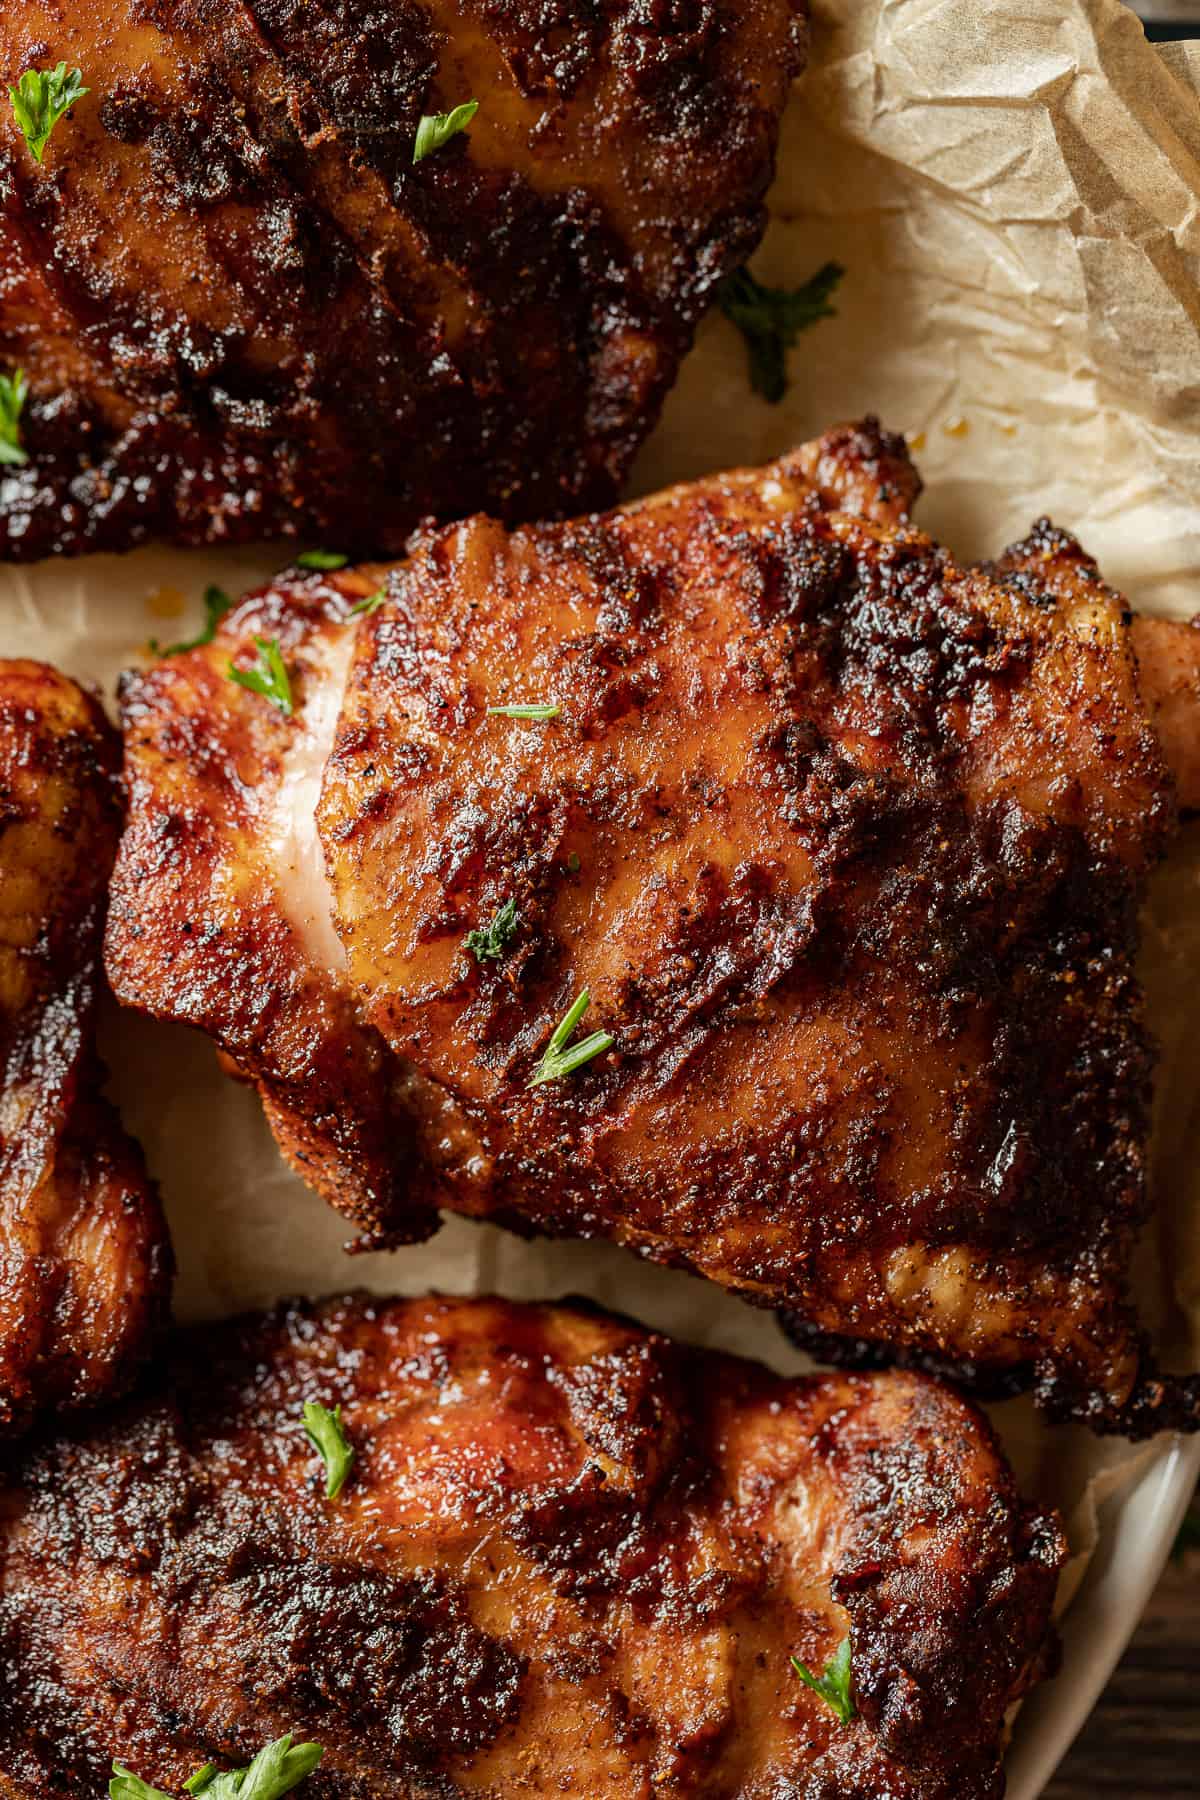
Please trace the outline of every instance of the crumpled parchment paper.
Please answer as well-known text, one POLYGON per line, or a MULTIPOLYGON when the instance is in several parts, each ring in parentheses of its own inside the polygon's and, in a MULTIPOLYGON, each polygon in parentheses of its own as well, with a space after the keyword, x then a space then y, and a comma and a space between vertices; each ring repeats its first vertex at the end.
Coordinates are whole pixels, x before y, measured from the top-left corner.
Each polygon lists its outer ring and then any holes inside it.
MULTIPOLYGON (((720 315, 711 316, 631 484, 634 492, 733 464, 763 461, 838 420, 873 410, 908 435, 928 485, 918 520, 965 559, 994 553, 1044 512, 1075 531, 1137 607, 1186 615, 1200 608, 1200 53, 1147 45, 1136 17, 1116 0, 816 0, 813 61, 787 119, 771 229, 753 267, 763 280, 795 285, 831 257, 845 267, 836 316, 801 338, 785 403, 773 407, 750 392, 743 341, 720 315)), ((115 1091, 164 1188, 180 1263, 178 1306, 183 1317, 231 1311, 295 1291, 498 1288, 517 1297, 584 1292, 682 1335, 799 1367, 768 1315, 606 1246, 528 1244, 457 1219, 419 1249, 345 1259, 346 1226, 282 1167, 252 1094, 218 1074, 210 1046, 185 1031, 113 1014, 104 1031, 115 1091)), ((1181 1356, 1200 1350, 1200 1007, 1200 831, 1192 830, 1154 890, 1145 957, 1152 1018, 1164 1045, 1153 1175, 1163 1217, 1148 1237, 1138 1281, 1181 1356)), ((211 554, 155 551, 0 573, 0 654, 42 656, 113 693, 117 671, 142 653, 147 637, 199 619, 202 587, 213 580, 234 591, 266 576, 282 558, 272 551, 211 554)), ((1140 1478, 1167 1446, 1131 1449, 1040 1425, 1019 1401, 994 1415, 1026 1486, 1064 1509, 1076 1555, 1062 1594, 1069 1600, 1095 1541, 1099 1500, 1140 1478)))

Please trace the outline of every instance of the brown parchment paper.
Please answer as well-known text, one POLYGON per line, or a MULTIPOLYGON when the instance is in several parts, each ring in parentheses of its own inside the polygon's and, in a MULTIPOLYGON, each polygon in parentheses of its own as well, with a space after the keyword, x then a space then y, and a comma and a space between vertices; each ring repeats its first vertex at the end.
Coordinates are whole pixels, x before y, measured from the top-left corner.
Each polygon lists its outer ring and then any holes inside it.
MULTIPOLYGON (((1200 59, 1187 49, 1149 47, 1134 15, 1114 0, 817 0, 812 63, 789 114, 768 239, 753 265, 764 280, 795 284, 831 257, 846 267, 837 314, 801 339, 787 401, 773 408, 749 391, 743 342, 720 316, 711 317, 635 473, 632 491, 775 455, 837 420, 872 410, 908 434, 929 486, 918 518, 965 559, 995 552, 1044 512, 1075 530, 1139 608, 1187 615, 1200 606, 1200 59)), ((184 1032, 113 1013, 104 1031, 115 1091, 163 1186, 180 1262, 178 1309, 184 1317, 219 1314, 289 1293, 364 1284, 379 1290, 499 1288, 518 1297, 584 1292, 686 1337, 760 1356, 783 1369, 801 1366, 767 1315, 605 1246, 532 1245, 453 1219, 427 1247, 346 1260, 346 1227, 282 1167, 252 1094, 218 1075, 210 1046, 184 1032)), ((1180 1358, 1200 1351, 1200 831, 1191 831, 1153 892, 1144 962, 1153 1021, 1164 1046, 1152 1171, 1162 1219, 1147 1237, 1138 1283, 1180 1358)), ((189 553, 157 550, 0 573, 0 654, 44 656, 113 694, 116 676, 171 619, 198 619, 204 584, 244 587, 277 567, 279 552, 189 553)), ((1049 1431, 1018 1401, 994 1414, 1026 1486, 1063 1508, 1076 1554, 1061 1596, 1069 1602, 1100 1533, 1129 1532, 1133 1496, 1170 1452, 1165 1441, 1133 1451, 1074 1430, 1049 1431)))

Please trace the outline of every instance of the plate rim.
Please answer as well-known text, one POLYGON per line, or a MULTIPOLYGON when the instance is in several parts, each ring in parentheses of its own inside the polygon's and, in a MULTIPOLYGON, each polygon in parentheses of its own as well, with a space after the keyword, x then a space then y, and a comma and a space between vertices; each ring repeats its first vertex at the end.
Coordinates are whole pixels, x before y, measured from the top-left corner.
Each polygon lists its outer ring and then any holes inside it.
POLYGON ((1063 1653, 1059 1675, 1039 1687, 1022 1708, 1006 1763, 1006 1800, 1037 1800, 1083 1727, 1134 1634, 1170 1554, 1174 1540, 1200 1478, 1200 1439, 1173 1435, 1163 1441, 1162 1450, 1130 1485, 1101 1504, 1099 1540, 1083 1580, 1059 1624, 1063 1653))

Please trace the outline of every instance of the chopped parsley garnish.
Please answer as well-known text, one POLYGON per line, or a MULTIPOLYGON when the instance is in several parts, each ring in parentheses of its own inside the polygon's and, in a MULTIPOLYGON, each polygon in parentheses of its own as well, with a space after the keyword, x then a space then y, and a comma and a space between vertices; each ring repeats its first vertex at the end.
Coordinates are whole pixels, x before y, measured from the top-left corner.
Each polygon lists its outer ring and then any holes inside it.
POLYGON ((28 463, 28 456, 21 443, 20 418, 28 392, 28 385, 24 371, 18 367, 11 376, 0 374, 0 465, 20 466, 28 463))
POLYGON ((323 1746, 312 1742, 293 1744, 293 1734, 289 1733, 265 1747, 245 1770, 221 1772, 197 1791, 207 1800, 280 1800, 299 1786, 319 1765, 323 1756, 323 1746))
POLYGON ((114 1777, 109 1784, 108 1792, 111 1800, 173 1800, 165 1791, 145 1783, 118 1763, 113 1762, 114 1777))
POLYGON ((498 910, 488 926, 472 929, 465 938, 465 948, 473 953, 477 961, 501 959, 518 926, 518 914, 515 899, 509 897, 498 910))
POLYGON ((793 1668, 802 1681, 830 1707, 844 1726, 855 1717, 856 1709, 851 1690, 851 1642, 848 1634, 844 1639, 820 1676, 815 1675, 794 1655, 790 1659, 793 1668))
POLYGON ((333 571, 345 567, 349 560, 347 555, 319 549, 304 551, 294 559, 296 566, 313 571, 333 571))
POLYGON ((477 112, 479 103, 473 99, 455 107, 450 112, 421 116, 414 143, 412 161, 414 165, 443 146, 449 139, 466 128, 477 112))
POLYGON ((64 61, 51 70, 28 69, 9 90, 12 109, 30 152, 39 164, 43 161, 44 148, 57 123, 89 90, 82 85, 82 71, 77 68, 69 69, 64 61))
POLYGON ((278 639, 265 640, 256 636, 254 640, 257 653, 257 663, 247 669, 230 662, 228 672, 229 678, 239 685, 264 697, 288 717, 292 716, 293 706, 289 677, 281 655, 278 639))
POLYGON ((348 616, 352 618, 370 616, 383 605, 387 597, 386 587, 382 586, 368 596, 358 602, 351 608, 348 616))
POLYGON ((318 1403, 306 1402, 303 1410, 304 1428, 308 1440, 324 1461, 327 1476, 326 1497, 331 1500, 338 1498, 355 1460, 355 1452, 342 1426, 340 1404, 331 1411, 318 1403))
POLYGON ((556 1027, 541 1061, 527 1085, 530 1089, 545 1082, 565 1077, 610 1047, 615 1040, 610 1033, 600 1030, 572 1045, 569 1040, 590 1004, 590 995, 585 987, 556 1027))
POLYGON ((172 1800, 172 1797, 163 1790, 146 1783, 115 1761, 112 1766, 115 1774, 109 1784, 108 1793, 111 1800, 172 1800))
POLYGON ((502 716, 515 719, 536 720, 551 720, 558 717, 562 710, 560 704, 551 703, 517 704, 487 707, 487 716, 502 716))
MULTIPOLYGON (((193 1774, 184 1785, 184 1793, 203 1796, 205 1800, 279 1800, 291 1793, 317 1768, 323 1757, 323 1747, 315 1743, 293 1744, 293 1736, 289 1733, 265 1747, 247 1768, 219 1772, 211 1761, 193 1774)), ((166 1792, 142 1781, 119 1764, 113 1763, 114 1777, 109 1786, 110 1800, 173 1800, 166 1792)))
POLYGON ((200 633, 192 639, 181 641, 162 647, 155 638, 150 638, 150 648, 156 656, 165 657, 181 654, 212 643, 221 620, 232 608, 234 601, 225 591, 213 584, 206 588, 203 598, 205 613, 205 624, 200 633))
POLYGON ((808 282, 796 289, 772 288, 761 283, 744 267, 724 279, 717 293, 722 312, 740 329, 748 347, 751 386, 773 404, 782 400, 788 385, 786 357, 800 333, 823 318, 837 316, 829 300, 845 272, 836 262, 826 263, 808 282))

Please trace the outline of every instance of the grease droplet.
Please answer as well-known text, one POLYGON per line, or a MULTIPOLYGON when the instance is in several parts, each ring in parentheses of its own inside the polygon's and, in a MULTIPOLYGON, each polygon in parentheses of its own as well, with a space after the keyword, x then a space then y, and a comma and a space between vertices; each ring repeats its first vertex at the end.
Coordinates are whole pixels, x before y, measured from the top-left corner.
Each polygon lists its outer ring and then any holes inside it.
POLYGON ((171 586, 162 586, 147 595, 145 603, 146 609, 152 617, 159 619, 173 619, 182 615, 186 605, 185 597, 181 591, 171 586))

